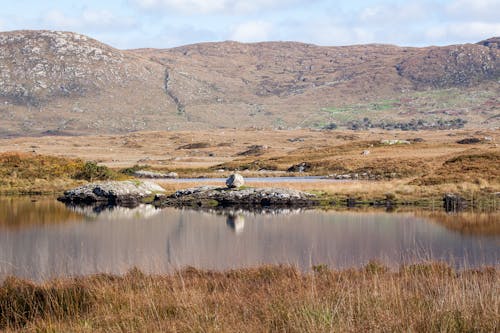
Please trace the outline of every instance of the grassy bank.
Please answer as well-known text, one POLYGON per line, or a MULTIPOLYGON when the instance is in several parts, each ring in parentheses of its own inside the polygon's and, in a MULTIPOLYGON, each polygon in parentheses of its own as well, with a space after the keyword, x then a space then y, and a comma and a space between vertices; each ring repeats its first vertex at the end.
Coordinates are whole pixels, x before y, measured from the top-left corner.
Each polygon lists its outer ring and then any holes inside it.
POLYGON ((14 152, 0 153, 0 194, 47 194, 61 192, 69 188, 86 182, 87 181, 113 179, 119 179, 123 176, 106 167, 91 161, 84 161, 80 159, 74 159, 45 155, 14 152))
POLYGON ((188 269, 166 276, 147 276, 135 270, 122 277, 104 275, 61 281, 53 281, 40 285, 13 279, 6 280, 0 288, 0 328, 6 331, 51 332, 65 331, 88 332, 111 331, 170 331, 174 332, 199 331, 207 332, 224 331, 242 332, 255 331, 306 332, 349 331, 490 332, 500 330, 499 273, 494 268, 457 272, 446 266, 436 263, 402 267, 395 273, 376 263, 369 263, 363 269, 334 271, 322 266, 314 267, 314 273, 305 274, 289 267, 263 267, 223 272, 208 272, 188 269))

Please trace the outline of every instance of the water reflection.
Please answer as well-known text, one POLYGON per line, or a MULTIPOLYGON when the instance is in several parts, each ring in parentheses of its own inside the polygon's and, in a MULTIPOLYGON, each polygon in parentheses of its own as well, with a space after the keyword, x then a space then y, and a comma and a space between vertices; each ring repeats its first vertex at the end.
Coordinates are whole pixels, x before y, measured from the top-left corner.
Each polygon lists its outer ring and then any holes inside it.
POLYGON ((244 229, 245 219, 243 215, 241 214, 236 214, 228 213, 226 219, 226 225, 228 225, 236 234, 240 234, 243 230, 244 229))
POLYGON ((449 229, 463 234, 474 235, 483 235, 495 237, 500 236, 500 211, 488 212, 445 212, 441 211, 427 212, 421 211, 423 212, 417 212, 417 215, 427 218, 449 229))
MULTIPOLYGON (((60 219, 60 223, 31 223, 22 228, 11 228, 9 222, 0 224, 0 278, 11 275, 38 280, 59 276, 90 274, 100 272, 122 274, 134 266, 149 274, 167 272, 187 266, 209 269, 225 269, 277 263, 293 264, 303 269, 309 269, 312 265, 323 264, 338 268, 360 266, 372 259, 378 259, 393 267, 407 261, 436 260, 445 261, 457 266, 498 265, 500 237, 496 236, 458 233, 415 213, 345 212, 306 210, 293 210, 248 212, 239 210, 227 211, 197 211, 177 209, 152 210, 148 205, 135 210, 109 209, 99 209, 68 207, 55 203, 59 209, 66 210, 68 220, 60 219), (87 220, 91 219, 93 223, 80 223, 81 219, 87 220)), ((32 210, 30 217, 45 210, 33 202, 24 208, 32 210)))
POLYGON ((0 197, 0 228, 15 228, 26 227, 36 225, 43 225, 63 223, 74 221, 82 220, 83 216, 77 212, 69 210, 61 203, 52 198, 43 197, 13 196, 7 197, 0 197))
POLYGON ((99 218, 109 220, 143 219, 149 218, 159 213, 160 210, 151 205, 141 204, 132 208, 128 207, 101 205, 96 206, 86 205, 67 205, 67 209, 84 216, 88 219, 95 219, 99 218))

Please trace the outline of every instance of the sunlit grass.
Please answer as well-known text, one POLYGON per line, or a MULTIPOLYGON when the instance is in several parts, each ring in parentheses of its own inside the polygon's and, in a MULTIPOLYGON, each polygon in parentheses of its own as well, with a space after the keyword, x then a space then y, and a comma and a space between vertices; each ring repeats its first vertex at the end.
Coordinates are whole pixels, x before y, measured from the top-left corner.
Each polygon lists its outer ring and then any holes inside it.
POLYGON ((323 265, 310 273, 303 273, 292 267, 267 266, 223 272, 211 272, 187 269, 165 276, 147 276, 136 270, 122 277, 102 275, 63 281, 54 281, 38 285, 13 279, 7 280, 0 288, 0 327, 8 331, 65 331, 88 332, 113 331, 169 331, 173 332, 204 331, 260 332, 265 331, 296 332, 354 331, 493 332, 499 328, 499 275, 495 268, 458 272, 443 264, 434 263, 403 266, 396 272, 389 270, 379 263, 373 262, 363 268, 334 271, 323 265))

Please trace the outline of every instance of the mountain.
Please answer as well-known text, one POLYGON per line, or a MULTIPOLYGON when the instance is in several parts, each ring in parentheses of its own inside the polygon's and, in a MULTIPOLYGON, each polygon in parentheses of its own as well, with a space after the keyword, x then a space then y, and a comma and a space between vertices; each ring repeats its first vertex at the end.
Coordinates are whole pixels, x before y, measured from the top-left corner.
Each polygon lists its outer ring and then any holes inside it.
POLYGON ((45 31, 15 31, 0 33, 0 136, 19 135, 117 133, 141 130, 189 129, 225 127, 237 128, 258 127, 275 128, 320 127, 333 122, 341 126, 370 116, 375 121, 422 119, 438 120, 461 117, 477 126, 498 126, 500 105, 500 54, 498 37, 472 44, 416 48, 374 44, 337 47, 328 47, 292 42, 271 42, 248 44, 233 42, 203 43, 168 49, 118 50, 85 36, 69 32, 45 31))

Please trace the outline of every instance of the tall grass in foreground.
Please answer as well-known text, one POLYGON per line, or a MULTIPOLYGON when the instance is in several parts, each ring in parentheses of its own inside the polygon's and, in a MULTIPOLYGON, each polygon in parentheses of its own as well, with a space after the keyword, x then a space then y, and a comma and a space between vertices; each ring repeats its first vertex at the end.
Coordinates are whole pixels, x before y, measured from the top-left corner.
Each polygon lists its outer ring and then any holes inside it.
POLYGON ((0 328, 9 331, 79 331, 84 332, 107 331, 117 332, 128 331, 170 331, 174 332, 197 331, 210 331, 258 332, 267 331, 294 332, 356 331, 491 332, 500 330, 500 296, 499 272, 494 268, 456 272, 447 266, 437 263, 403 266, 396 272, 391 272, 381 265, 372 262, 363 268, 340 271, 333 271, 324 266, 315 266, 312 273, 302 273, 293 267, 271 266, 222 272, 211 272, 187 269, 166 276, 147 276, 134 269, 122 277, 102 275, 63 281, 54 281, 39 285, 8 278, 0 288, 0 328))

